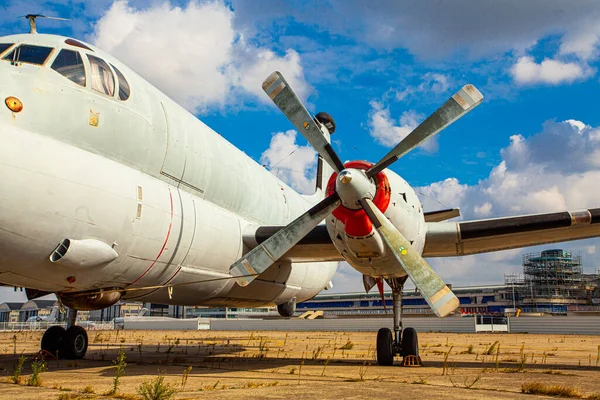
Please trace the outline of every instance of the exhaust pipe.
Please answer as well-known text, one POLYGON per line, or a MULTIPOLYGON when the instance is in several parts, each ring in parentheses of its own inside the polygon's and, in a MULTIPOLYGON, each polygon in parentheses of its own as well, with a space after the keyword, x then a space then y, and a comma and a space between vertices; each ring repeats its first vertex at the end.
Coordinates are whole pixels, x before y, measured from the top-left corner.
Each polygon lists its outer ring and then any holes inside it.
POLYGON ((73 239, 65 238, 51 254, 49 258, 52 263, 56 263, 68 267, 80 269, 86 269, 94 267, 106 265, 114 260, 118 257, 118 253, 109 245, 101 241, 94 239, 77 240, 73 239))

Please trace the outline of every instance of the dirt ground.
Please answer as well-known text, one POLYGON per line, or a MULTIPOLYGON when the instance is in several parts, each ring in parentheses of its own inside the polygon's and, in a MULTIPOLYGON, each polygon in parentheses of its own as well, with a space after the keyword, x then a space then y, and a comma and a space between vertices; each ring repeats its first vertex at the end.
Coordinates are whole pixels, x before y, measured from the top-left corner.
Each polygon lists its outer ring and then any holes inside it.
POLYGON ((313 332, 122 331, 89 331, 90 346, 85 359, 76 361, 48 360, 46 372, 41 373, 41 387, 28 386, 33 358, 38 349, 42 332, 0 332, 0 399, 58 399, 111 398, 106 394, 112 389, 115 370, 113 364, 119 350, 124 350, 127 364, 115 397, 129 399, 138 398, 137 389, 144 382, 163 373, 165 382, 178 389, 175 398, 246 399, 340 399, 433 398, 488 399, 543 398, 536 395, 521 394, 521 385, 530 381, 578 388, 585 397, 600 393, 600 336, 505 334, 459 334, 423 333, 419 335, 419 345, 424 367, 401 367, 399 358, 393 367, 377 367, 375 360, 375 333, 313 332), (21 384, 13 384, 10 379, 20 354, 28 356, 23 367, 21 384), (183 372, 190 367, 186 382, 183 372))

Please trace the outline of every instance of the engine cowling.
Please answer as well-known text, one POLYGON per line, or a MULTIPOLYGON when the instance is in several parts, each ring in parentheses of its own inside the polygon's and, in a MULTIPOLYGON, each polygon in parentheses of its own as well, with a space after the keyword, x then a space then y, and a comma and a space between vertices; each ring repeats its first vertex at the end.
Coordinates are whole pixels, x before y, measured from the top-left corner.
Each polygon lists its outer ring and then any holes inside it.
MULTIPOLYGON (((373 227, 364 210, 350 208, 341 204, 326 221, 329 233, 335 246, 350 265, 365 275, 389 278, 406 276, 405 270, 400 268, 385 244, 382 238, 373 227)), ((424 247, 426 230, 422 206, 415 192, 407 182, 391 170, 384 170, 376 175, 373 179, 376 191, 372 201, 402 234, 410 241, 414 249, 421 253, 424 247)), ((346 168, 351 168, 368 170, 373 164, 363 161, 355 161, 344 164, 346 168)), ((337 174, 333 173, 328 183, 328 195, 334 191, 337 174)))

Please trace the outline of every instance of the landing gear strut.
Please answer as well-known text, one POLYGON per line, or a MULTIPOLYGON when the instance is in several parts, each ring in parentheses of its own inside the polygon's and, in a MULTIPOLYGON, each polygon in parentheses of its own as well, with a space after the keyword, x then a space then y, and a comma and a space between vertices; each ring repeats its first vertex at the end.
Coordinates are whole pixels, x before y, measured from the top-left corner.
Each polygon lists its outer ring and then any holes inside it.
POLYGON ((87 351, 88 343, 88 337, 85 329, 75 325, 77 314, 77 310, 69 309, 67 320, 67 330, 61 326, 52 326, 47 329, 41 340, 41 349, 47 351, 58 358, 71 359, 80 359, 84 357, 87 351))
POLYGON ((393 329, 393 335, 391 330, 387 328, 382 328, 378 331, 377 338, 377 361, 379 365, 385 366, 389 366, 393 365, 394 356, 399 355, 403 357, 410 356, 418 356, 418 338, 415 328, 402 328, 402 290, 407 277, 403 278, 397 278, 386 280, 392 289, 393 303, 392 307, 394 324, 393 329))

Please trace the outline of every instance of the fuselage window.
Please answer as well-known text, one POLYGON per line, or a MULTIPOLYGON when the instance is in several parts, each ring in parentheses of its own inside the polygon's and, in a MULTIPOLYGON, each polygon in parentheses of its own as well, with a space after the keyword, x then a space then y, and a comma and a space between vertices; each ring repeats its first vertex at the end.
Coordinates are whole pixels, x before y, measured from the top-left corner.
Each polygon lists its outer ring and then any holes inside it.
POLYGON ((130 87, 127 81, 123 75, 115 66, 111 64, 111 65, 115 72, 118 78, 119 86, 119 99, 124 101, 128 99, 130 95, 130 87))
POLYGON ((45 62, 52 50, 52 48, 48 47, 24 44, 18 47, 3 57, 4 60, 11 61, 14 63, 28 63, 32 64, 41 65, 45 62))
POLYGON ((7 50, 7 49, 13 45, 13 43, 0 43, 0 54, 7 50))
POLYGON ((90 60, 91 71, 90 76, 92 89, 110 96, 114 96, 115 86, 114 77, 107 63, 103 60, 97 57, 88 54, 89 62, 90 60))
POLYGON ((76 51, 62 49, 53 63, 51 68, 72 81, 77 84, 85 87, 86 81, 84 65, 80 53, 76 51))

